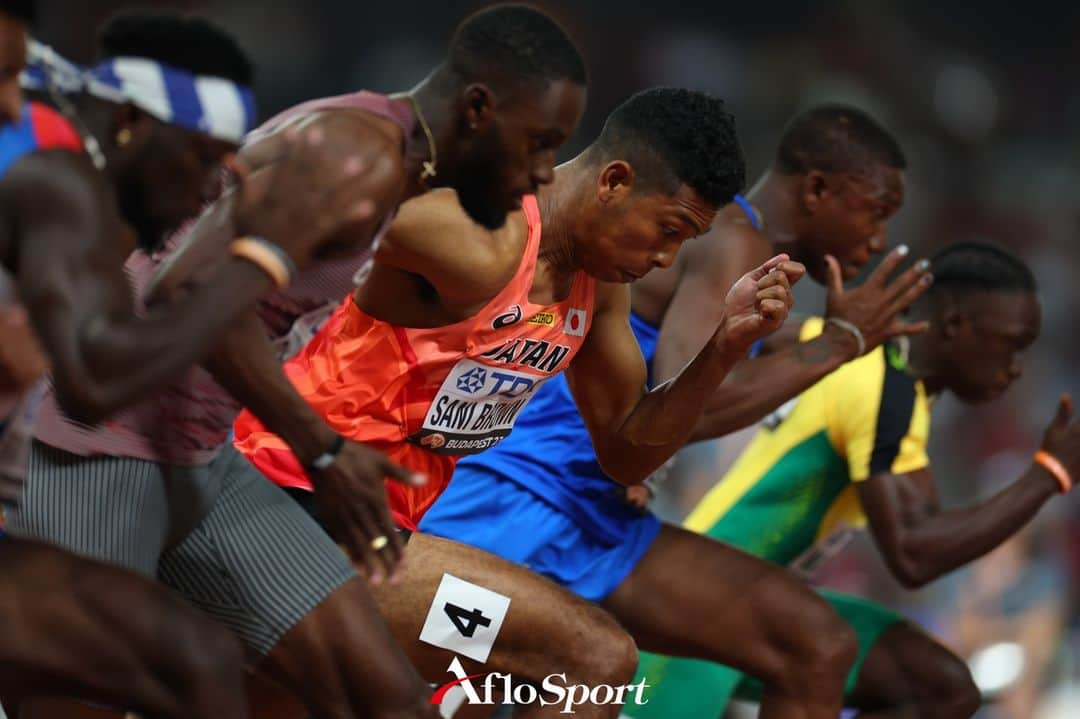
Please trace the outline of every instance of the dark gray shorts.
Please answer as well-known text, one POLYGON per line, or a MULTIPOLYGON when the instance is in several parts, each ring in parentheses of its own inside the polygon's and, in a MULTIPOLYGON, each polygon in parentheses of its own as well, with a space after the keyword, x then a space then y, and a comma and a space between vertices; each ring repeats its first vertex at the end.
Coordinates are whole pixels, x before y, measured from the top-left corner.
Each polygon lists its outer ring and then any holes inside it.
POLYGON ((21 505, 7 513, 7 529, 14 535, 51 542, 79 554, 156 577, 235 632, 251 648, 263 656, 305 615, 357 573, 343 552, 299 505, 264 477, 229 444, 209 466, 179 467, 130 458, 78 456, 35 441, 31 450, 29 472, 21 505))

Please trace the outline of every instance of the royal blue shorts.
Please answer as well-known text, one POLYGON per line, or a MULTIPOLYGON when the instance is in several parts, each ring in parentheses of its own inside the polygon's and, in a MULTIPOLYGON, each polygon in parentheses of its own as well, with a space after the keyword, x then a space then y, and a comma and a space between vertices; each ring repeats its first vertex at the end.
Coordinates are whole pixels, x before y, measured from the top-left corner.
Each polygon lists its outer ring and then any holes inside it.
POLYGON ((421 532, 471 545, 529 568, 591 601, 602 601, 628 576, 657 536, 662 523, 652 513, 644 513, 639 520, 621 523, 623 536, 619 542, 602 541, 556 507, 518 484, 480 467, 458 467, 445 491, 424 516, 419 526, 421 532))

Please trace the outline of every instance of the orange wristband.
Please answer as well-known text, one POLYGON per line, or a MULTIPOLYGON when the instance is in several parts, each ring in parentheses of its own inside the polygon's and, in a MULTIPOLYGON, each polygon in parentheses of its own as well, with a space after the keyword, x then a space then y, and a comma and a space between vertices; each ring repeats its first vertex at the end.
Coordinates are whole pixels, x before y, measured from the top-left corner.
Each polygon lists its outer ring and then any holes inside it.
POLYGON ((279 289, 283 289, 289 285, 292 275, 290 267, 280 255, 284 253, 277 252, 264 240, 251 237, 244 237, 233 241, 229 247, 232 255, 245 259, 255 264, 269 275, 279 289))
POLYGON ((1053 475, 1060 485, 1062 493, 1067 493, 1073 486, 1073 481, 1070 474, 1057 458, 1042 449, 1034 454, 1034 461, 1040 465, 1053 475))

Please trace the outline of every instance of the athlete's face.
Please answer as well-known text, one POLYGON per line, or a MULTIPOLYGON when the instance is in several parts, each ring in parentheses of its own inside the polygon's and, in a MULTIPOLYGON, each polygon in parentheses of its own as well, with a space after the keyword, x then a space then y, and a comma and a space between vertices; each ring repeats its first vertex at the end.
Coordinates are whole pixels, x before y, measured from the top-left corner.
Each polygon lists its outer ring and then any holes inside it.
POLYGON ((0 123, 11 122, 18 122, 21 118, 23 98, 18 78, 26 64, 27 46, 27 30, 24 22, 0 11, 0 123))
POLYGON ((814 280, 825 281, 825 256, 831 254, 838 260, 845 280, 854 279, 873 257, 887 250, 886 224, 902 205, 904 196, 904 180, 902 171, 881 164, 858 174, 823 173, 808 172, 803 188, 803 204, 808 214, 800 241, 804 252, 802 258, 814 280))
MULTIPOLYGON (((575 231, 583 269, 590 275, 601 281, 627 283, 640 278, 653 269, 670 267, 684 242, 707 231, 716 215, 716 208, 706 203, 695 190, 681 184, 675 194, 637 191, 610 176, 605 179, 602 173, 598 191, 598 201, 592 208, 582 227, 575 231)), ((607 169, 623 163, 612 163, 607 169)))
POLYGON ((965 295, 942 311, 935 330, 937 334, 940 381, 964 402, 977 403, 996 399, 1022 374, 1022 354, 1038 338, 1041 322, 1041 306, 1035 294, 1021 291, 996 292, 984 291, 965 295))
POLYGON ((141 245, 153 248, 169 233, 200 212, 204 204, 214 199, 220 189, 221 163, 227 154, 236 150, 236 145, 190 130, 161 122, 143 113, 136 112, 127 126, 131 139, 114 151, 123 157, 125 172, 120 173, 120 192, 122 208, 126 217, 137 229, 141 245))
POLYGON ((520 207, 522 196, 536 192, 539 186, 552 182, 556 151, 573 133, 581 117, 585 102, 585 88, 569 81, 555 81, 542 86, 529 85, 530 91, 518 90, 488 112, 478 114, 476 130, 468 129, 469 138, 464 141, 461 161, 456 166, 452 185, 457 191, 462 208, 478 223, 491 229, 501 227, 508 213, 520 207))

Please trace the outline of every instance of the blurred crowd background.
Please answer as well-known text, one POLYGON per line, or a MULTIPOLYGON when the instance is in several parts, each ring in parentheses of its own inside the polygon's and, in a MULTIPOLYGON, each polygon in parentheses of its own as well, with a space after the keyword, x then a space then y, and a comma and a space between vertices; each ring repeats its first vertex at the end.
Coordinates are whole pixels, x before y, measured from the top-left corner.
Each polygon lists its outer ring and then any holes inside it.
MULTIPOLYGON (((906 204, 890 226, 891 241, 909 243, 919 256, 957 239, 991 239, 1015 249, 1031 263, 1041 284, 1045 313, 1043 336, 1029 354, 1024 378, 994 405, 971 409, 946 396, 936 404, 931 457, 947 504, 970 502, 1011 481, 1026 467, 1061 391, 1080 389, 1076 370, 1080 336, 1074 329, 1080 296, 1071 253, 1080 223, 1080 93, 1071 92, 1068 79, 1080 63, 1080 4, 1031 0, 1021 6, 990 2, 918 0, 838 0, 707 3, 631 0, 538 0, 579 40, 590 70, 589 107, 581 129, 562 154, 568 158, 596 135, 606 114, 626 96, 648 86, 667 84, 711 91, 726 99, 735 114, 753 178, 767 166, 782 127, 795 112, 818 101, 844 101, 868 109, 899 136, 909 158, 906 204)), ((988 689, 1005 688, 980 717, 1055 719, 1080 716, 1080 622, 1074 605, 1080 580, 1080 513, 1073 498, 1053 502, 1030 529, 981 562, 918 593, 903 591, 887 577, 868 540, 825 568, 821 581, 898 606, 965 655, 974 657, 978 680, 988 689)), ((382 91, 407 89, 436 63, 456 23, 482 2, 456 0, 397 2, 342 0, 197 0, 135 4, 108 0, 42 0, 37 36, 78 61, 91 61, 94 29, 115 10, 128 7, 172 8, 206 15, 229 27, 258 63, 257 97, 262 118, 300 100, 363 88, 382 91)), ((720 475, 746 440, 745 433, 684 451, 656 506, 663 516, 678 521, 720 475)), ((821 296, 806 286, 800 294, 801 310, 820 313, 821 296)))

